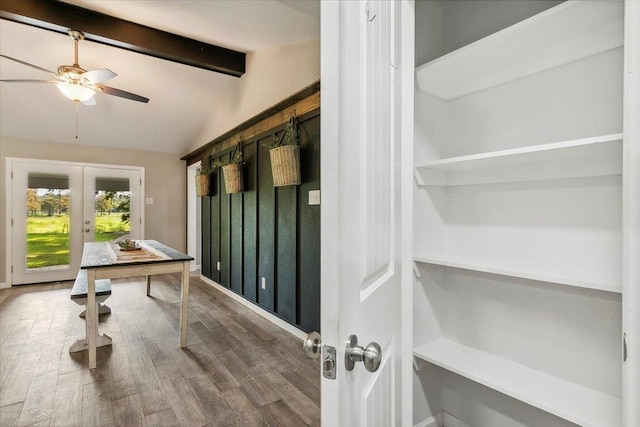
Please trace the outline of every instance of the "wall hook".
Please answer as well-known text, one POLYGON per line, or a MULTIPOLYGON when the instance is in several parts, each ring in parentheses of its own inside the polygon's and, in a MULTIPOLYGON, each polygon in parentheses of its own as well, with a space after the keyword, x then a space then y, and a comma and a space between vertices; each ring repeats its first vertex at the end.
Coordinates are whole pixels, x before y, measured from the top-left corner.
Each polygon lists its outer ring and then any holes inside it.
POLYGON ((368 22, 372 22, 376 17, 378 15, 374 14, 372 17, 371 15, 371 11, 369 5, 369 3, 367 3, 366 9, 366 13, 368 22))

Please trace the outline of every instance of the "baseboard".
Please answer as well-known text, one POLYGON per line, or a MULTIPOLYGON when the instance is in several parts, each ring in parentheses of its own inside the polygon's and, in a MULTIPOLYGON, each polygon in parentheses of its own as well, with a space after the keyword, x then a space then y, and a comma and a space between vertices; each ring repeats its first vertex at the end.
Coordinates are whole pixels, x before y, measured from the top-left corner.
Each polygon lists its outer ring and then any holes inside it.
POLYGON ((444 416, 443 421, 443 427, 470 427, 469 425, 446 412, 443 412, 444 416))
POLYGON ((11 288, 11 285, 10 284, 6 282, 2 282, 1 284, 0 282, 0 289, 11 288))
POLYGON ((414 427, 443 427, 443 412, 440 413, 425 420, 415 425, 414 427))
POLYGON ((307 334, 303 331, 288 323, 255 304, 249 301, 241 296, 206 277, 201 275, 200 278, 215 289, 232 298, 243 305, 282 329, 290 333, 301 340, 304 340, 307 334))

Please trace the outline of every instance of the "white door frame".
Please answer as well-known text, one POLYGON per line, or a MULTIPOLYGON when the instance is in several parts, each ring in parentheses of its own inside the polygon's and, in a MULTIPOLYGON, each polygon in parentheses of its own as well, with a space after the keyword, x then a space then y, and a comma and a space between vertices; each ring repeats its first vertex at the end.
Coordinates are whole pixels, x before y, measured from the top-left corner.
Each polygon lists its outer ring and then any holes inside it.
POLYGON ((6 253, 5 257, 6 287, 11 287, 13 284, 13 275, 11 268, 13 261, 13 243, 12 214, 13 186, 12 173, 14 163, 31 163, 47 165, 59 165, 73 167, 91 167, 109 169, 121 169, 136 170, 140 172, 141 181, 140 200, 140 238, 144 239, 145 220, 144 213, 145 177, 145 167, 123 165, 105 164, 78 162, 12 157, 5 158, 5 183, 6 204, 5 209, 6 219, 4 227, 6 234, 6 240, 5 247, 6 253))
POLYGON ((187 187, 186 191, 187 197, 187 254, 195 258, 190 264, 191 272, 200 269, 201 249, 201 214, 200 210, 201 202, 200 198, 196 196, 195 181, 197 172, 200 166, 200 161, 186 167, 187 180, 186 178, 187 187))
POLYGON ((623 426, 640 426, 640 407, 637 403, 640 399, 640 227, 640 59, 640 1, 625 1, 625 36, 624 125, 623 222, 623 243, 624 247, 623 274, 623 332, 626 337, 627 360, 623 364, 623 426))

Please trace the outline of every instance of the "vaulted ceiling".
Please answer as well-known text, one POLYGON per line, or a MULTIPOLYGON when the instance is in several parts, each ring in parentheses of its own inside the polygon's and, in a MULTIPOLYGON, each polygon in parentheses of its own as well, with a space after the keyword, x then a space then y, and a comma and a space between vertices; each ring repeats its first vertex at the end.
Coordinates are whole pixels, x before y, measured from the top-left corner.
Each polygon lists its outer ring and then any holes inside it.
MULTIPOLYGON (((146 104, 97 93, 95 106, 80 105, 78 112, 78 140, 75 139, 75 104, 62 96, 55 85, 0 83, 0 136, 8 138, 130 148, 173 153, 181 153, 194 142, 216 108, 225 108, 217 103, 217 96, 234 77, 168 61, 85 40, 79 45, 79 64, 86 69, 108 68, 119 74, 108 85, 150 98, 150 103, 146 104)), ((262 0, 256 1, 228 0, 147 0, 137 1, 78 0, 66 2, 109 15, 207 43, 250 54, 319 38, 319 0, 262 0)), ((0 20, 0 53, 55 71, 59 65, 73 63, 73 42, 68 36, 7 20, 0 20)), ((0 79, 49 79, 45 73, 5 59, 0 58, 0 79)))

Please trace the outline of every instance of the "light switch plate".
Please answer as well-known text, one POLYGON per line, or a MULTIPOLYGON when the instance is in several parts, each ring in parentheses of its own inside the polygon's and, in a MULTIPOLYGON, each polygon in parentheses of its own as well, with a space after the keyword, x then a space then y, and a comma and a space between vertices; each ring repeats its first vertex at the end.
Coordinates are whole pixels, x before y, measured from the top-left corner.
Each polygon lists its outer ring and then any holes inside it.
POLYGON ((154 202, 153 198, 149 197, 145 198, 145 204, 148 205, 153 205, 154 202))
POLYGON ((216 263, 216 267, 219 272, 221 265, 220 261, 217 261, 216 263))
POLYGON ((264 291, 266 288, 266 280, 263 276, 261 279, 261 287, 264 291))
POLYGON ((309 196, 309 205, 320 205, 320 190, 312 190, 308 192, 309 196))

